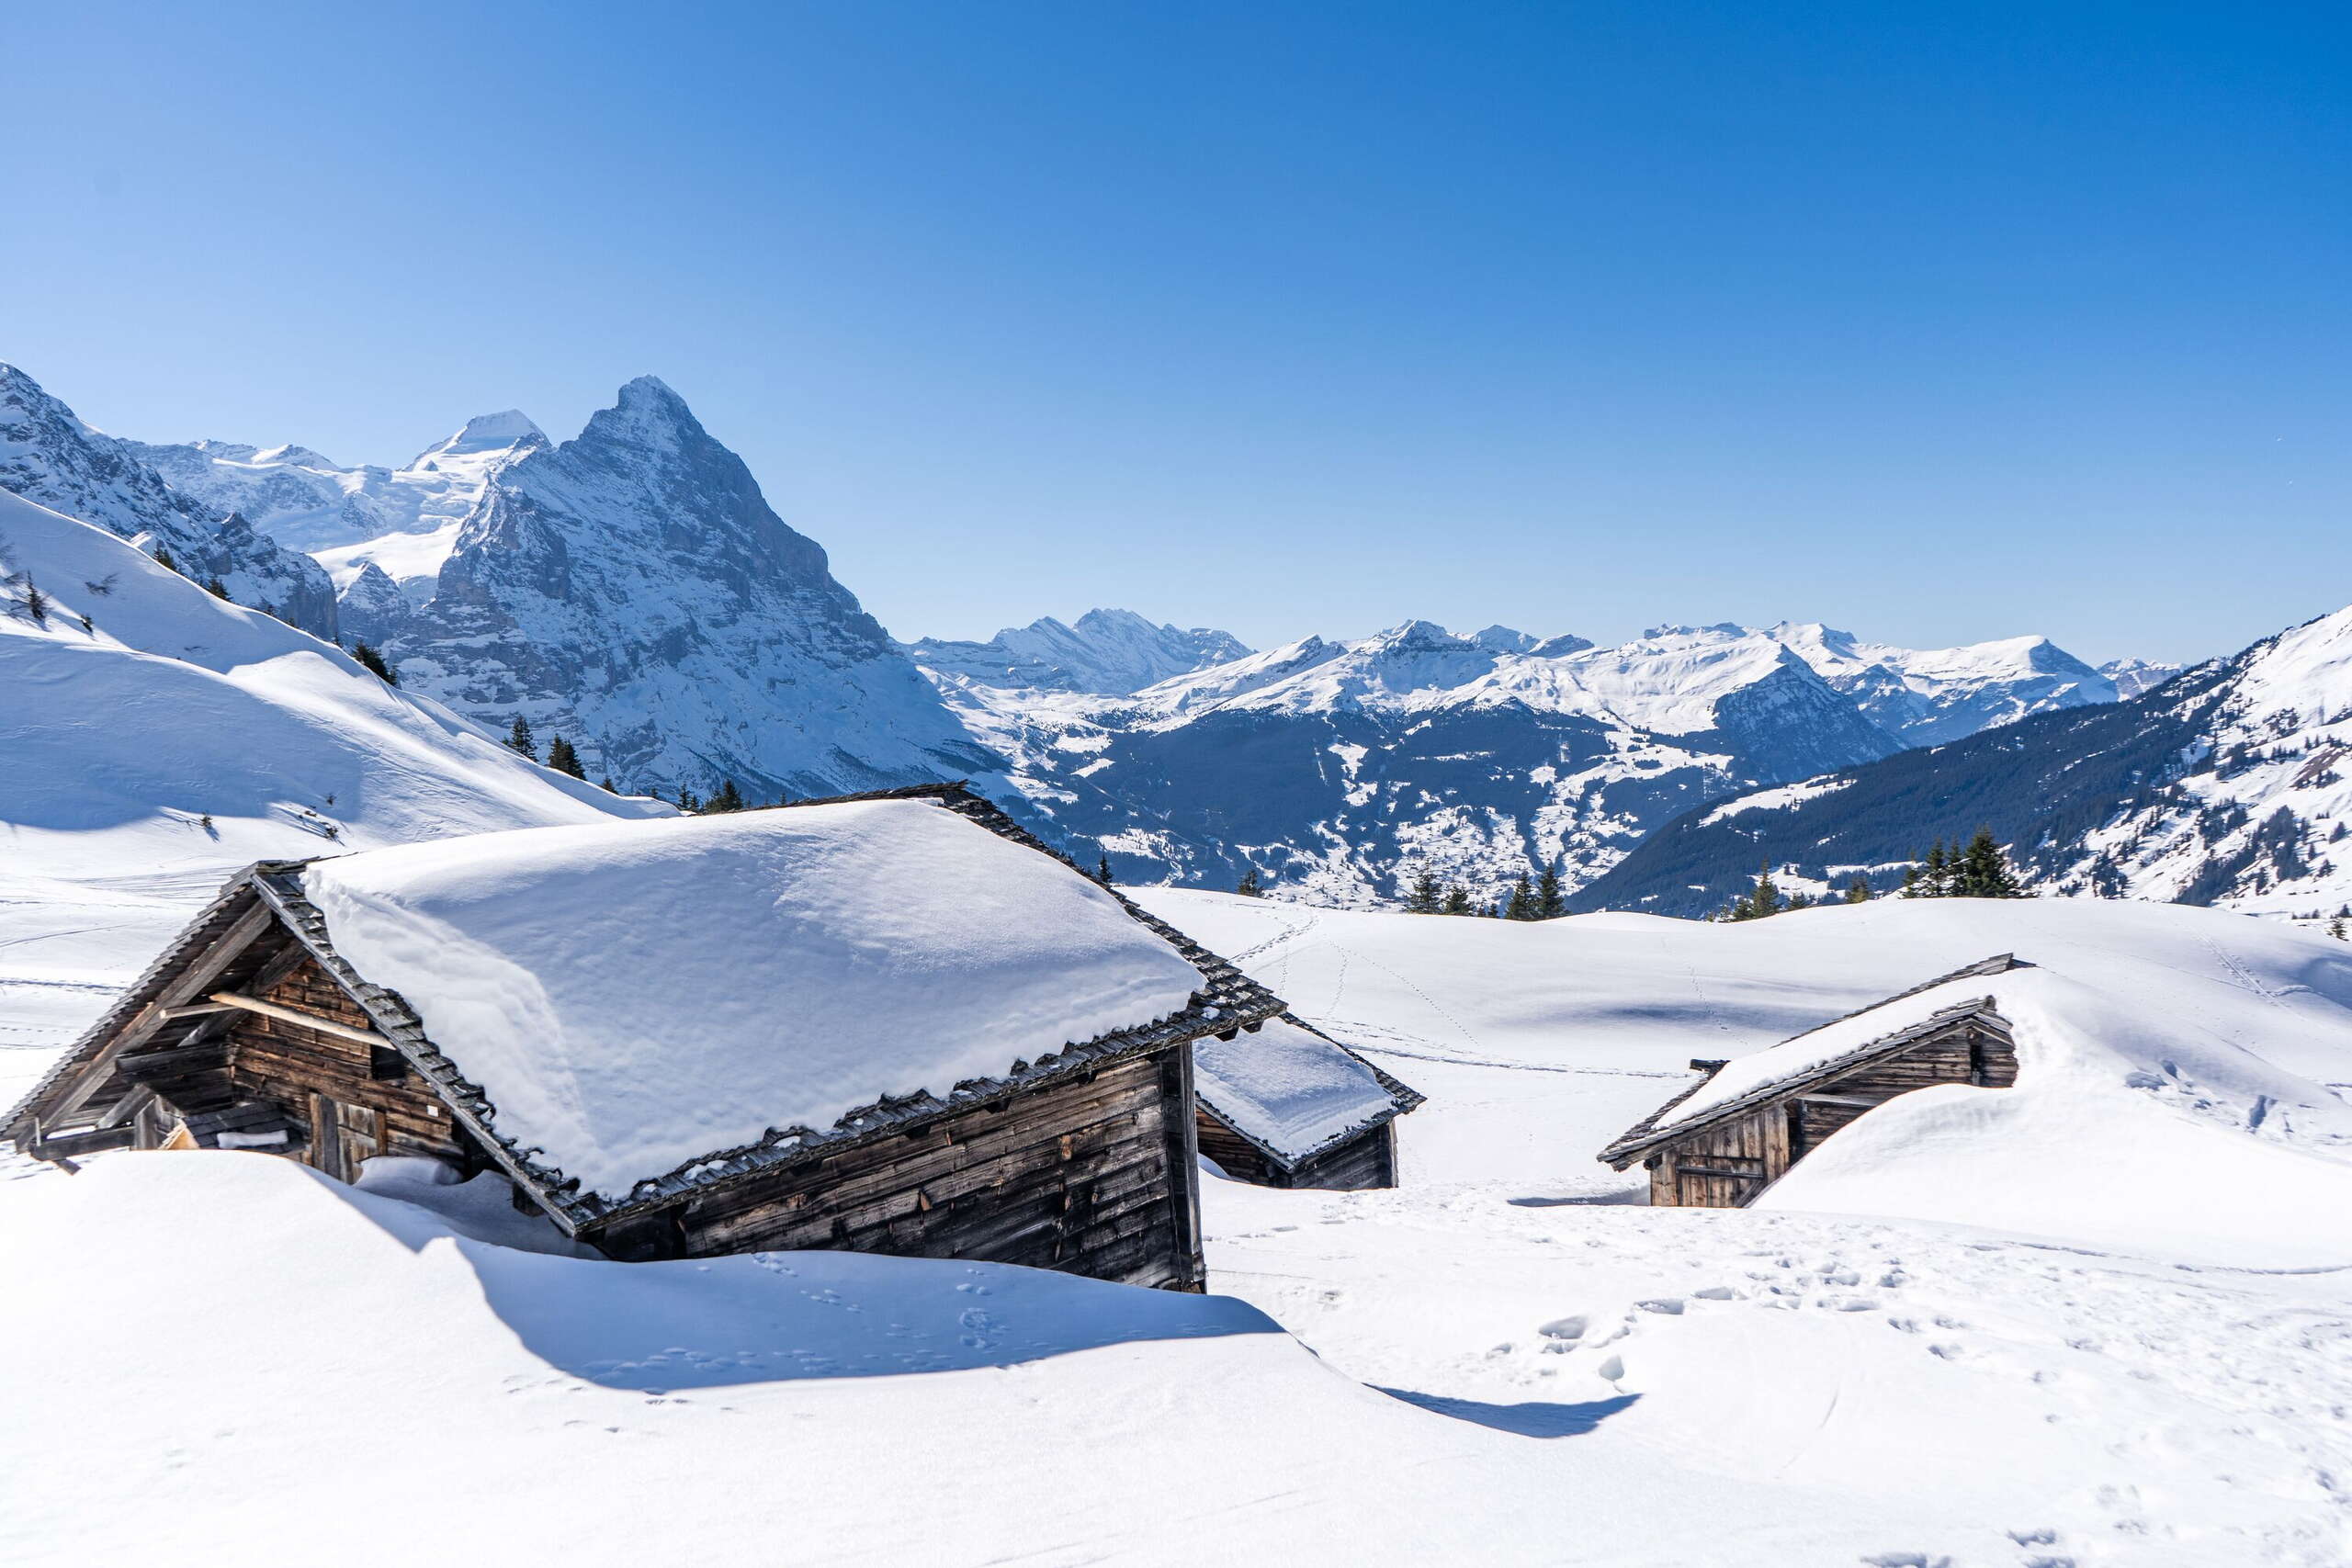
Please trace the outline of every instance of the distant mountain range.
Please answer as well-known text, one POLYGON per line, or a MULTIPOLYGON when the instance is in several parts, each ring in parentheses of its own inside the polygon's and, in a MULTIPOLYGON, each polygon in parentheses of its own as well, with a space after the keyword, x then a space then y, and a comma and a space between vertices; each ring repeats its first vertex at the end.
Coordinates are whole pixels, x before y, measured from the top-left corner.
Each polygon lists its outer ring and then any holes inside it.
POLYGON ((2031 886, 2053 893, 2102 895, 2301 914, 2334 913, 2352 898, 2352 609, 2345 610, 2269 637, 2233 657, 2197 665, 2119 705, 2038 716, 1945 746, 1910 752, 1725 801, 1660 829, 1574 899, 1576 907, 1689 915, 1717 909, 1767 865, 1791 889, 1827 891, 1860 873, 1886 890, 1934 839, 1956 840, 1984 824, 2007 843, 2031 886))
POLYGON ((1130 694, 1035 690, 971 670, 933 672, 972 733, 1010 761, 1013 782, 1072 843, 1094 846, 1126 880, 1228 886, 1247 869, 1317 902, 1391 902, 1423 870, 1490 900, 1521 874, 1556 860, 1571 887, 1605 874, 1649 832, 1696 805, 1889 755, 1925 739, 1963 735, 2033 713, 2115 701, 2114 682, 2042 638, 2027 637, 1930 652, 1872 645, 1819 625, 1671 626, 1607 649, 1572 635, 1542 639, 1499 626, 1464 636, 1416 621, 1367 639, 1310 639, 1176 675, 1130 694))
POLYGON ((406 686, 502 731, 518 716, 573 741, 589 773, 628 790, 709 791, 729 778, 754 799, 967 775, 1081 855, 1132 881, 1225 886, 1252 867, 1277 888, 1335 904, 1386 902, 1422 870, 1491 899, 1518 875, 1556 860, 1572 888, 1611 877, 1657 829, 1697 807, 2128 697, 2172 671, 2135 660, 2093 669, 2040 637, 1923 651, 1872 643, 1821 625, 1662 626, 1615 648, 1496 626, 1459 635, 1423 620, 1344 642, 1313 637, 1258 652, 1224 631, 1159 625, 1119 608, 1003 629, 986 641, 892 640, 832 576, 822 548, 775 516, 745 466, 658 379, 634 380, 572 440, 555 444, 520 412, 480 416, 401 467, 344 467, 302 446, 127 441, 93 430, 17 370, 0 367, 0 486, 174 558, 186 574, 313 631, 376 643, 406 686))

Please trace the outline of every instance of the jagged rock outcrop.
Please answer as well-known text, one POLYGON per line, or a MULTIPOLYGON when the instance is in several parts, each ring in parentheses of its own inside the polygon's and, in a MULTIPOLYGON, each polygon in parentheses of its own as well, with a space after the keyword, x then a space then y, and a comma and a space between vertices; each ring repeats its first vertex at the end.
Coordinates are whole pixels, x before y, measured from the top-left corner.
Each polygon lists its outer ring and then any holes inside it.
POLYGON ((517 715, 575 743, 591 777, 610 775, 628 789, 704 790, 729 777, 750 796, 842 792, 933 778, 974 776, 993 784, 1001 761, 970 737, 920 673, 831 572, 825 552, 775 514, 741 460, 708 435, 675 392, 650 377, 633 381, 571 442, 534 446, 490 473, 424 602, 386 640, 403 682, 501 728, 517 715))

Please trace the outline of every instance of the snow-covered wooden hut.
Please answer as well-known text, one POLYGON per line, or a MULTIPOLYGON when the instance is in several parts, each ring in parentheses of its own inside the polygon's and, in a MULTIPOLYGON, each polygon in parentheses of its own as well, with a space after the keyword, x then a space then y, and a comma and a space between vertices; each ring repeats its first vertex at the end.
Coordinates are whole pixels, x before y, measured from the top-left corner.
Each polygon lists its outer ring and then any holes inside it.
POLYGON ((816 1247, 1013 1262, 1178 1290, 1201 1284, 1191 1043, 1261 1026, 1282 1004, 1224 962, 1079 871, 961 786, 941 784, 725 816, 526 829, 250 868, 237 876, 8 1117, 7 1135, 48 1160, 168 1144, 274 1151, 346 1180, 378 1155, 424 1156, 468 1176, 494 1169, 565 1232, 624 1260, 816 1247))
POLYGON ((1236 1179, 1272 1187, 1352 1190, 1396 1185, 1396 1119, 1420 1104, 1425 1098, 1306 1021, 1285 1012, 1259 1030, 1226 1040, 1204 1039, 1194 1047, 1199 1147, 1226 1172, 1236 1179))
POLYGON ((1692 1061, 1701 1079, 1613 1142, 1598 1157, 1620 1171, 1639 1160, 1650 1172, 1649 1201, 1655 1206, 1742 1207, 1821 1144, 1870 1110, 1905 1092, 1947 1083, 2006 1089, 2016 1082, 2017 1060, 2008 1023, 1973 982, 2023 965, 2006 953, 1961 969, 1735 1062, 1692 1061))

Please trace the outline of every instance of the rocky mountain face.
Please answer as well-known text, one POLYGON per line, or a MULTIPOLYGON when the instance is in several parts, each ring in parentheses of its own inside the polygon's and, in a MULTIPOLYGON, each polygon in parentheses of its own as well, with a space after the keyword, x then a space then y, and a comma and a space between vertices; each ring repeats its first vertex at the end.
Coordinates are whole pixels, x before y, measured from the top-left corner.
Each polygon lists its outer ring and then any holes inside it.
POLYGON ((20 369, 0 363, 0 487, 42 506, 107 529, 151 554, 162 547, 182 572, 197 581, 218 579, 232 599, 330 639, 338 632, 333 583, 318 563, 257 531, 237 512, 169 485, 141 456, 141 447, 91 428, 20 369))
POLYGON ((912 660, 937 674, 993 687, 1127 695, 1163 680, 1245 657, 1251 650, 1228 633, 1207 628, 1181 629, 1171 625, 1156 625, 1131 611, 1097 608, 1080 615, 1073 626, 1047 616, 1023 627, 1005 627, 986 642, 923 638, 900 648, 912 660))
POLYGON ((525 432, 486 472, 424 603, 408 607, 396 573, 378 560, 356 561, 345 594, 357 623, 378 627, 403 683, 502 729, 517 716, 574 742, 592 778, 609 775, 627 789, 705 790, 729 777, 749 795, 837 793, 932 778, 972 776, 991 783, 1001 761, 969 736, 932 687, 831 573, 824 550, 777 518, 741 459, 709 436, 671 389, 650 377, 633 381, 572 440, 552 446, 525 432))
POLYGON ((2352 899, 2352 609, 2346 610, 2267 638, 2233 658, 2199 665, 2120 705, 2044 714, 1958 741, 1727 801, 1658 831, 1575 900, 1577 906, 1694 915, 1720 908, 1768 862, 1792 888, 1828 888, 1861 872, 1884 889, 1933 839, 1963 837, 1984 824, 2003 840, 2031 886, 2052 893, 2126 897, 2293 913, 2332 912, 2352 899))
POLYGON ((479 416, 400 468, 379 466, 342 467, 309 448, 290 445, 264 448, 211 439, 176 445, 125 443, 177 492, 202 504, 234 512, 282 544, 311 554, 326 569, 338 598, 338 622, 347 634, 373 642, 388 639, 436 591, 438 573, 492 476, 517 458, 548 444, 542 431, 518 411, 479 416))
POLYGON ((1012 689, 941 674, 942 688, 976 734, 1012 761, 1019 787, 1077 846, 1096 845, 1125 879, 1227 886, 1245 869, 1316 902, 1392 902, 1422 869, 1491 900, 1521 873, 1556 860, 1570 887, 1603 875, 1657 827, 1708 801, 1895 754, 1920 734, 2011 721, 2018 714, 2111 699, 2097 674, 2036 637, 1933 654, 1871 646, 1822 627, 1672 626, 1607 649, 1575 636, 1540 640, 1499 626, 1464 636, 1418 621, 1365 640, 1308 639, 1166 680, 1123 699, 1012 689))

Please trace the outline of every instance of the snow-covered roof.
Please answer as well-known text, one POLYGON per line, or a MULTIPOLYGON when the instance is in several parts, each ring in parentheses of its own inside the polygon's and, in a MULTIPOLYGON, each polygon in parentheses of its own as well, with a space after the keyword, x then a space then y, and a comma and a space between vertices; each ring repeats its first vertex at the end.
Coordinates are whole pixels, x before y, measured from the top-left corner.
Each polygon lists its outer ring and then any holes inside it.
POLYGON ((1377 1069, 1321 1032, 1286 1013, 1229 1041, 1204 1039, 1194 1046, 1195 1089, 1201 1103, 1223 1123, 1288 1169, 1343 1141, 1419 1104, 1423 1097, 1377 1069))
POLYGON ((1979 981, 2020 965, 2012 954, 2002 954, 1968 966, 1802 1033, 1771 1047, 1723 1065, 1613 1141, 1599 1158, 1621 1168, 1656 1145, 1788 1095, 1866 1061, 1897 1052, 1970 1016, 1990 1013, 1992 1003, 1979 981))
POLYGON ((1118 894, 1100 887, 962 785, 944 784, 727 816, 519 830, 248 869, 62 1060, 10 1120, 40 1112, 43 1096, 92 1063, 217 930, 258 901, 269 906, 514 1175, 570 1228, 918 1122, 969 1101, 1273 1017, 1280 1001, 1118 894))

